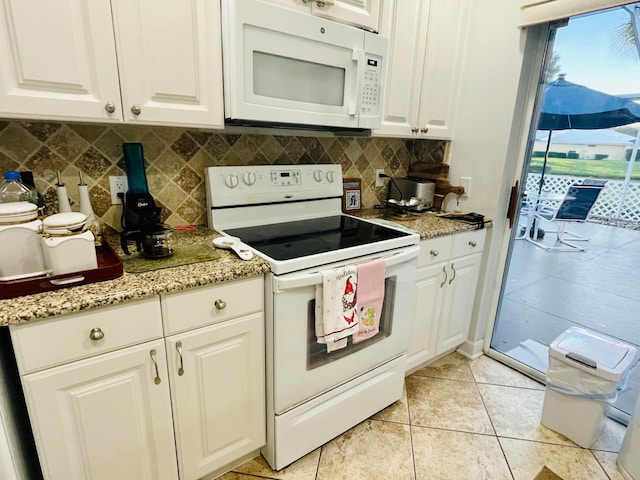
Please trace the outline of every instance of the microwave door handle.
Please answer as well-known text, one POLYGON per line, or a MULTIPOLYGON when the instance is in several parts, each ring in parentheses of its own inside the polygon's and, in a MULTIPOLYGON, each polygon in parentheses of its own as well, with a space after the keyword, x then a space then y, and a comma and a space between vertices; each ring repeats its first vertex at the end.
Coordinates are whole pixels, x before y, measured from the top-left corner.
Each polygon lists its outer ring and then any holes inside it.
POLYGON ((365 52, 361 49, 354 49, 352 53, 352 59, 356 64, 356 79, 354 96, 350 100, 348 114, 354 116, 360 112, 361 106, 361 84, 363 80, 364 74, 365 52))

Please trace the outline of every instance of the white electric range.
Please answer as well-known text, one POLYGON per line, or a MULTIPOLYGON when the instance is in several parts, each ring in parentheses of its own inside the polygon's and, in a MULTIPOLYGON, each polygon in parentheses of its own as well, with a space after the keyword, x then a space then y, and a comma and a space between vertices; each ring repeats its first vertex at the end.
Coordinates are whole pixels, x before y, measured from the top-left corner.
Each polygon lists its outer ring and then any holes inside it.
POLYGON ((273 469, 279 470, 400 398, 402 394, 406 355, 412 313, 415 309, 415 278, 419 235, 342 213, 342 174, 340 165, 307 164, 297 165, 214 167, 206 169, 209 225, 220 233, 237 237, 250 249, 269 263, 271 271, 265 278, 265 319, 267 406, 267 444, 261 451, 273 469), (326 346, 316 343, 314 328, 316 288, 322 281, 322 270, 348 265, 356 265, 378 258, 385 259, 385 294, 379 333, 370 339, 327 354, 326 346))

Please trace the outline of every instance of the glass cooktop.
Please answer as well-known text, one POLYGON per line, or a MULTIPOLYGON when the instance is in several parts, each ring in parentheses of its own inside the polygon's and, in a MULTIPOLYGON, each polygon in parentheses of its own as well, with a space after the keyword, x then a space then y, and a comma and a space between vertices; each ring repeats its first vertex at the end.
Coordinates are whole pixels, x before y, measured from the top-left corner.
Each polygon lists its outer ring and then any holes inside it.
POLYGON ((283 261, 321 253, 359 246, 410 235, 410 233, 400 231, 352 217, 340 215, 312 219, 251 227, 236 228, 225 230, 226 234, 238 237, 246 244, 267 256, 275 260, 283 261))

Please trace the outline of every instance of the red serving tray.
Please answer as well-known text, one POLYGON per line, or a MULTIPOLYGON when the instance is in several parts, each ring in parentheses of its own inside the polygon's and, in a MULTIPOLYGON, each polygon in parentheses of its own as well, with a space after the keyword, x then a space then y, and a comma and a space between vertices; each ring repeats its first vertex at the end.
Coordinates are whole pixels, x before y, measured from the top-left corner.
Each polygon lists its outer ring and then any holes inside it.
POLYGON ((0 281, 0 299, 4 299, 33 294, 103 281, 117 278, 123 275, 123 262, 107 242, 103 240, 103 245, 96 247, 97 261, 98 265, 97 269, 86 270, 51 276, 43 275, 14 280, 0 281))

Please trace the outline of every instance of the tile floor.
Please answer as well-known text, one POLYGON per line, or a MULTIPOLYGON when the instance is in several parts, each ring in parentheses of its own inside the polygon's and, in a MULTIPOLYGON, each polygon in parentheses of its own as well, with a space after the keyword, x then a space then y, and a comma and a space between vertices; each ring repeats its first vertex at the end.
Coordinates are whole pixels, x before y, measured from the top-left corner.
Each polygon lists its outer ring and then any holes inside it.
POLYGON ((444 480, 499 479, 532 480, 545 465, 566 480, 624 480, 614 463, 626 428, 608 419, 598 441, 592 449, 583 449, 539 423, 544 397, 544 386, 485 356, 471 362, 456 352, 437 361, 407 377, 405 393, 402 399, 279 472, 272 471, 262 457, 255 458, 221 477, 222 480, 255 480, 260 479, 305 480, 358 480, 389 479, 444 480))

